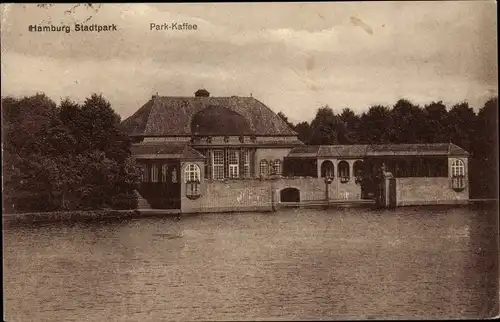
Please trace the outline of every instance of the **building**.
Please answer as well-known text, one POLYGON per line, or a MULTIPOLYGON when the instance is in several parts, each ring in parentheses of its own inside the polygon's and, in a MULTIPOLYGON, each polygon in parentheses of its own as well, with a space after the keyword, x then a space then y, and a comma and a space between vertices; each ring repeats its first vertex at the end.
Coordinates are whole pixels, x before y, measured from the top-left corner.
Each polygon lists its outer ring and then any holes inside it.
POLYGON ((183 212, 201 212, 270 210, 287 203, 345 200, 352 201, 376 198, 381 195, 382 174, 386 173, 391 179, 387 181, 387 193, 393 206, 416 204, 445 203, 459 203, 468 201, 467 167, 468 153, 454 144, 307 146, 301 142, 294 131, 268 107, 253 97, 211 97, 208 91, 200 89, 191 97, 167 97, 155 95, 134 114, 121 123, 133 141, 132 153, 143 168, 142 184, 138 192, 141 199, 141 207, 173 209, 183 212))

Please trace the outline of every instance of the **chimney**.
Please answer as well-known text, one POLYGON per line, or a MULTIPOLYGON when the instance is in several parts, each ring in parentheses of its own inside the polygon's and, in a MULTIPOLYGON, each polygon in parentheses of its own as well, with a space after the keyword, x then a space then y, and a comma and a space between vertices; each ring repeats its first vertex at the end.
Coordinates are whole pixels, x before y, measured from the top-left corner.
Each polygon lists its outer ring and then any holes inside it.
POLYGON ((159 95, 158 91, 157 93, 152 95, 152 99, 154 99, 159 96, 159 95))
POLYGON ((210 93, 205 89, 200 89, 195 92, 195 97, 209 97, 210 95, 210 93))

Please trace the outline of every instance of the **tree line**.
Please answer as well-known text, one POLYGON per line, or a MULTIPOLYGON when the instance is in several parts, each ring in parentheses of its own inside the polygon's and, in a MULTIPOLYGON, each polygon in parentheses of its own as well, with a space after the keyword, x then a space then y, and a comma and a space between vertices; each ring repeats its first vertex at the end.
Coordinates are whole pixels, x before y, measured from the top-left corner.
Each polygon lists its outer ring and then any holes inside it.
POLYGON ((338 115, 328 106, 323 106, 318 109, 314 118, 310 123, 305 121, 294 124, 290 122, 285 114, 281 112, 277 113, 289 126, 297 132, 300 140, 306 144, 315 145, 348 144, 378 144, 453 143, 468 151, 471 155, 469 166, 470 193, 472 198, 496 198, 497 194, 498 166, 497 154, 498 148, 498 98, 494 97, 488 100, 476 113, 467 102, 462 102, 447 108, 442 101, 430 103, 422 107, 406 99, 400 99, 391 107, 378 105, 372 106, 365 112, 358 114, 346 107, 338 115))
POLYGON ((30 97, 18 98, 7 97, 2 99, 3 157, 3 211, 10 212, 102 209, 108 208, 119 209, 133 209, 136 205, 134 193, 140 178, 140 171, 130 153, 131 142, 127 134, 120 129, 120 118, 111 107, 110 103, 101 95, 93 94, 80 105, 67 99, 58 105, 44 94, 37 94, 30 97))
MULTIPOLYGON (((2 97, 3 161, 3 212, 14 212, 96 209, 134 209, 137 204, 134 192, 138 187, 141 171, 130 152, 131 140, 120 127, 120 118, 102 95, 92 94, 81 105, 66 99, 58 105, 44 94, 38 94, 28 97, 20 98, 2 97)), ((441 102, 434 102, 423 107, 417 106, 406 100, 400 100, 391 108, 383 106, 373 106, 359 116, 347 107, 338 115, 328 106, 319 108, 312 122, 291 123, 282 112, 277 114, 298 133, 299 138, 305 143, 313 145, 328 144, 444 143, 451 142, 470 152, 469 173, 471 197, 493 198, 497 196, 498 104, 496 97, 487 101, 477 114, 466 102, 455 105, 449 109, 441 102)))

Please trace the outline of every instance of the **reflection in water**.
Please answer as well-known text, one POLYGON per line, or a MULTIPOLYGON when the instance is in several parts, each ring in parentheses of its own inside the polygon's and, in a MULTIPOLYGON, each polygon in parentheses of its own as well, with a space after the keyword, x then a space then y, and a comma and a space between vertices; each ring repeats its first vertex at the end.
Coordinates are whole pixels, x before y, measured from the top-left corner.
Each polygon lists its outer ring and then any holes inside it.
POLYGON ((400 208, 394 211, 342 210, 291 210, 270 214, 220 214, 186 217, 181 220, 148 218, 115 222, 69 225, 60 223, 4 230, 4 290, 5 316, 7 321, 115 321, 319 319, 484 317, 494 315, 498 292, 498 249, 495 244, 494 212, 479 209, 434 207, 430 208, 400 208))

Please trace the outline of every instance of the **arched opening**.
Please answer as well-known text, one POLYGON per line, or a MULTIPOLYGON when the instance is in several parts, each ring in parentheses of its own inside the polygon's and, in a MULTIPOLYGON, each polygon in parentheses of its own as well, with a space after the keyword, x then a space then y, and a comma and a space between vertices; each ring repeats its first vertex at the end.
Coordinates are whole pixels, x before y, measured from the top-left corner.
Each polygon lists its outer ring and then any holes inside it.
POLYGON ((321 177, 334 177, 334 166, 332 162, 328 160, 325 160, 321 165, 321 177))
POLYGON ((345 161, 340 161, 338 165, 338 177, 339 177, 341 182, 344 183, 349 181, 350 176, 349 163, 345 161))
POLYGON ((364 168, 364 164, 363 161, 358 160, 354 162, 353 166, 353 170, 356 184, 361 184, 363 177, 364 173, 363 168, 364 168))
POLYGON ((283 202, 300 202, 300 192, 298 189, 294 188, 286 188, 280 191, 280 201, 283 202))

